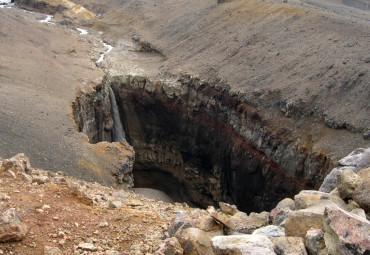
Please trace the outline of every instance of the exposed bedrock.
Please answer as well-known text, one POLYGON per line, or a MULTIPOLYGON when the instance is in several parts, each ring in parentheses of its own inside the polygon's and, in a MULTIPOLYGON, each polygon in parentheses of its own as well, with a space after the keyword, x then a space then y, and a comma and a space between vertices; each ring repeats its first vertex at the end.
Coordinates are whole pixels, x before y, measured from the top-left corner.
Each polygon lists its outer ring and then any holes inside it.
POLYGON ((120 112, 127 139, 134 148, 136 155, 134 169, 158 169, 170 173, 179 180, 192 203, 204 207, 223 200, 235 204, 244 211, 258 211, 270 209, 282 198, 296 194, 300 189, 316 189, 328 171, 334 164, 324 153, 317 153, 303 143, 301 144, 290 138, 290 134, 268 122, 264 121, 254 107, 243 102, 230 93, 227 85, 220 83, 210 84, 184 74, 171 81, 160 81, 154 82, 145 77, 129 76, 107 76, 102 86, 92 93, 84 93, 77 100, 74 106, 74 116, 80 130, 88 135, 92 144, 101 140, 110 141, 112 125, 108 88, 109 85, 114 92, 120 108, 120 112))

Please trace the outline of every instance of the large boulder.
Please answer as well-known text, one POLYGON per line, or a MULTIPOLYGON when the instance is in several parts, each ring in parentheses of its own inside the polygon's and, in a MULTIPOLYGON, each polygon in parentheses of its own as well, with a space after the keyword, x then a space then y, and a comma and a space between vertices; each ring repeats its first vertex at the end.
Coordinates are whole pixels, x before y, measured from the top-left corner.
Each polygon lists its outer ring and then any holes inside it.
POLYGON ((19 241, 23 240, 26 236, 28 229, 27 225, 21 221, 18 215, 15 210, 15 208, 11 208, 1 214, 0 219, 0 242, 4 242, 19 241))
POLYGON ((286 236, 300 237, 305 238, 307 231, 312 228, 323 229, 323 225, 324 213, 326 204, 333 204, 331 203, 322 202, 322 203, 300 210, 292 212, 292 213, 287 219, 285 225, 285 232, 286 236))
POLYGON ((245 255, 249 254, 258 255, 276 255, 273 249, 273 244, 266 236, 260 235, 236 235, 232 236, 217 236, 212 238, 212 242, 213 250, 215 255, 245 255))
POLYGON ((329 254, 367 254, 370 250, 370 222, 363 218, 353 214, 347 212, 338 207, 330 206, 325 209, 324 220, 324 237, 326 246, 329 254))
POLYGON ((319 189, 320 192, 324 192, 328 193, 335 189, 336 187, 336 177, 340 170, 351 170, 355 172, 357 172, 357 168, 356 167, 348 166, 344 166, 346 167, 341 167, 335 168, 325 177, 319 189))
POLYGON ((300 237, 277 237, 272 240, 272 241, 274 245, 274 250, 277 255, 307 255, 307 251, 306 251, 304 243, 304 239, 300 237))
POLYGON ((295 206, 295 210, 305 209, 306 208, 321 200, 328 199, 329 199, 329 194, 323 192, 311 190, 302 190, 300 193, 294 196, 295 206))
POLYGON ((370 178, 366 178, 366 179, 362 181, 361 185, 360 185, 354 190, 353 195, 353 200, 363 209, 368 213, 370 213, 370 178))
POLYGON ((352 198, 352 195, 355 189, 360 185, 362 181, 360 177, 355 173, 351 170, 345 169, 347 170, 340 170, 337 175, 336 178, 336 183, 339 194, 342 199, 348 199, 352 198))

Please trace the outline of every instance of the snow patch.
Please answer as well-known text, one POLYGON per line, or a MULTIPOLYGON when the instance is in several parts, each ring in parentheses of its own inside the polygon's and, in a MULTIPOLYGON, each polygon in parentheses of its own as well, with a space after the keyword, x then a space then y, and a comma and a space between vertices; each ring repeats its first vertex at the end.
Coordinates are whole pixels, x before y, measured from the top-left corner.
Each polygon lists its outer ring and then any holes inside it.
POLYGON ((11 8, 15 5, 10 1, 12 0, 0 0, 0 8, 11 8))
POLYGON ((87 35, 88 33, 89 32, 85 29, 80 28, 76 28, 76 30, 80 32, 80 35, 87 35))
POLYGON ((52 24, 56 24, 54 22, 50 22, 50 20, 54 17, 51 15, 47 15, 45 19, 43 20, 39 20, 40 23, 52 24))
POLYGON ((106 51, 100 55, 99 59, 95 62, 97 63, 101 63, 104 59, 105 54, 109 53, 113 48, 113 46, 104 42, 103 43, 103 44, 106 49, 106 51))

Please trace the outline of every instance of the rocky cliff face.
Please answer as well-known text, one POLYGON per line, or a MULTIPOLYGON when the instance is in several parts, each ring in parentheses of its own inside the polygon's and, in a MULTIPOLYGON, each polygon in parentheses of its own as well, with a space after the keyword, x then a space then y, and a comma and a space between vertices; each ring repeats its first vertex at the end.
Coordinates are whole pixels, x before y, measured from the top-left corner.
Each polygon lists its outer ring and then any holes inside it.
POLYGON ((92 93, 80 96, 74 105, 74 115, 80 131, 85 132, 93 143, 103 139, 110 140, 111 124, 109 97, 106 92, 107 86, 111 86, 116 96, 128 141, 134 147, 136 154, 135 169, 158 169, 170 173, 182 183, 185 192, 196 205, 205 207, 220 201, 228 201, 247 211, 270 208, 281 198, 291 196, 303 188, 316 188, 333 164, 325 153, 314 152, 309 146, 295 141, 290 133, 283 129, 275 127, 273 123, 264 120, 255 107, 242 101, 239 95, 232 94, 227 84, 220 82, 208 83, 186 74, 170 80, 153 81, 145 77, 129 76, 107 76, 102 86, 92 93))

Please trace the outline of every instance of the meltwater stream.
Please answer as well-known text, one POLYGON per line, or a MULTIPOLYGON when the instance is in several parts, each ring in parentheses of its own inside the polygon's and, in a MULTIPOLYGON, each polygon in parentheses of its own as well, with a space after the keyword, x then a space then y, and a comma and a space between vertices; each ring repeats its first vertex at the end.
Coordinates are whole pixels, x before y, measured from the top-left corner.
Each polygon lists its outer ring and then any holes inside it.
POLYGON ((125 138, 125 135, 120 117, 116 99, 115 96, 115 95, 111 87, 109 87, 110 98, 111 104, 111 109, 113 121, 112 137, 112 141, 114 142, 119 141, 125 138))

